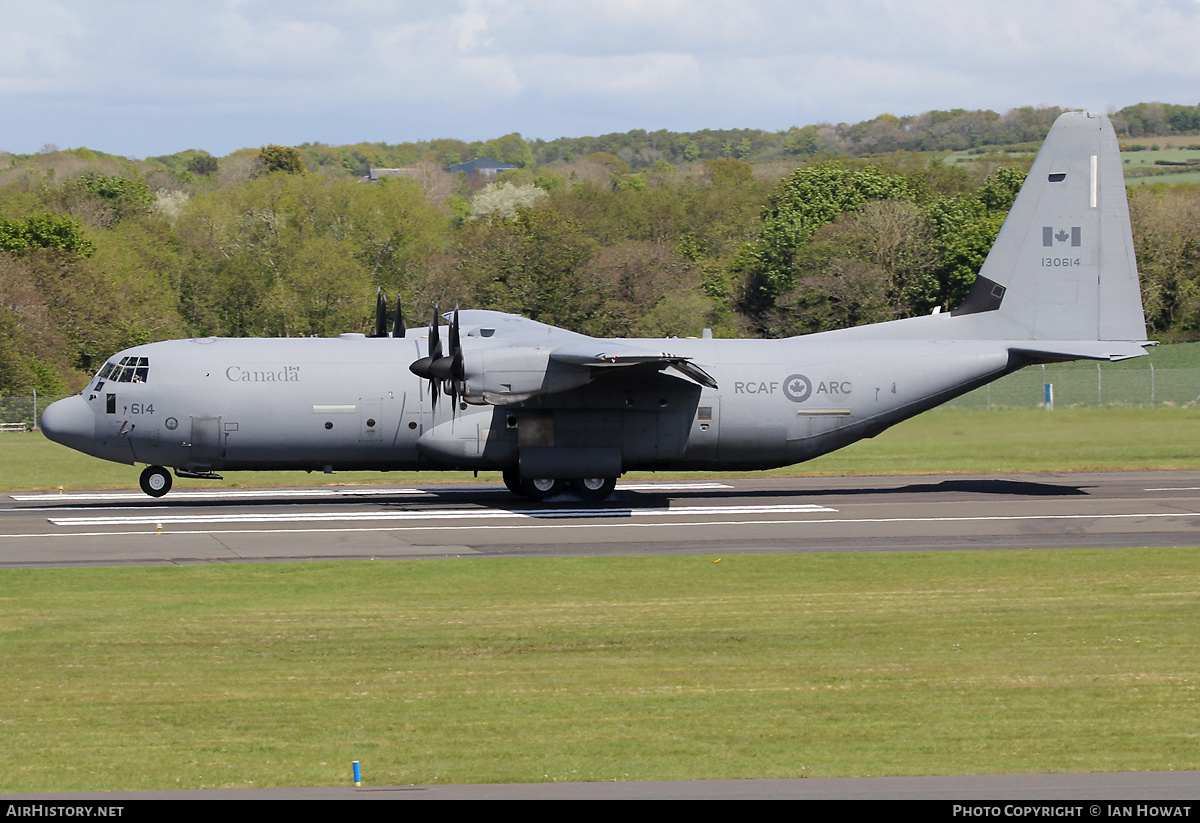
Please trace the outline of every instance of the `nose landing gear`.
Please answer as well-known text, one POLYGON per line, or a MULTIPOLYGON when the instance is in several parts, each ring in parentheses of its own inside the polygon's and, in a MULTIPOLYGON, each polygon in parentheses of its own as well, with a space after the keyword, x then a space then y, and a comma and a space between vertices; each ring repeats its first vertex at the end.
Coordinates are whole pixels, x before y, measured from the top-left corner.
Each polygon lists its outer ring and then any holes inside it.
POLYGON ((152 497, 161 497, 169 492, 172 486, 172 479, 168 470, 158 466, 147 466, 140 475, 139 483, 143 492, 152 497))

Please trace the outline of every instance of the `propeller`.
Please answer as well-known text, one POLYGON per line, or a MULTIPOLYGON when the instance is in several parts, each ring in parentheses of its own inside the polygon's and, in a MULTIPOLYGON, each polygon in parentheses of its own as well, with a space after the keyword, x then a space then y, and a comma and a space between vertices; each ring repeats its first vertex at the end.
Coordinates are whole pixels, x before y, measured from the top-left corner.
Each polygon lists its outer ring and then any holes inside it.
POLYGON ((459 311, 457 305, 450 327, 449 354, 444 354, 440 337, 438 311, 435 303, 433 322, 430 328, 428 356, 419 359, 410 365, 410 371, 417 376, 430 381, 432 403, 435 409, 439 393, 443 392, 450 397, 454 407, 458 405, 462 382, 465 378, 465 368, 460 334, 459 311))
POLYGON ((439 392, 438 385, 439 381, 435 377, 432 370, 432 364, 444 357, 440 337, 438 307, 435 302, 433 318, 428 339, 428 355, 413 362, 409 367, 411 372, 419 377, 430 381, 431 398, 433 407, 436 411, 437 400, 439 392))

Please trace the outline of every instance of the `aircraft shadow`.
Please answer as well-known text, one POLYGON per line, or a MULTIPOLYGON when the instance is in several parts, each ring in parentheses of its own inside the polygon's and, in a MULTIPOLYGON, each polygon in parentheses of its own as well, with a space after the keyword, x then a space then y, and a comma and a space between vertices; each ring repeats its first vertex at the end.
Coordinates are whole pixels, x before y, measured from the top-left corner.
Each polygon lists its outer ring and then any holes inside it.
POLYGON ((1090 494, 1085 487, 1079 485, 1008 480, 1000 478, 964 478, 891 487, 855 487, 841 488, 833 487, 766 490, 705 489, 680 493, 691 498, 706 497, 728 498, 739 497, 769 497, 784 498, 826 496, 850 497, 874 495, 891 496, 910 494, 973 494, 1034 497, 1077 496, 1090 494))

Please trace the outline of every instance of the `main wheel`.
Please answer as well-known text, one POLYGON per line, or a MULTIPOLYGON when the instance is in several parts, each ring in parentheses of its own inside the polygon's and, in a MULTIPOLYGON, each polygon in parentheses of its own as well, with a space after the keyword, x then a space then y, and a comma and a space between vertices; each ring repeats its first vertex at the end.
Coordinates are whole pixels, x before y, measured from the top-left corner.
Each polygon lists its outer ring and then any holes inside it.
POLYGON ((607 478, 582 478, 571 481, 572 491, 584 501, 597 502, 607 499, 615 489, 616 481, 615 477, 607 478))
POLYGON ((139 481, 142 491, 152 497, 161 497, 169 492, 172 486, 172 479, 168 470, 157 466, 148 466, 141 474, 139 481))
POLYGON ((519 495, 524 494, 520 486, 519 472, 515 469, 505 469, 502 473, 503 482, 507 489, 514 494, 519 495))
POLYGON ((565 487, 564 481, 555 479, 543 478, 519 481, 520 494, 536 501, 546 500, 561 494, 565 487))

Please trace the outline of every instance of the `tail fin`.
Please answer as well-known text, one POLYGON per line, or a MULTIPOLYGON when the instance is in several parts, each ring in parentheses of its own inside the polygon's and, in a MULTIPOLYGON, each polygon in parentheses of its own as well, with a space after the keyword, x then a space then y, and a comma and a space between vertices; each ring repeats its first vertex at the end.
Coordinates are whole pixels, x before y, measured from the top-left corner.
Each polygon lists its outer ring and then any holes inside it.
MULTIPOLYGON (((1053 126, 966 300, 951 314, 971 316, 980 338, 1040 341, 1144 341, 1146 333, 1119 148, 1112 125, 1106 116, 1081 112, 1062 113, 1053 126)), ((1030 346, 1030 352, 1057 348, 1052 346, 1030 346)))

